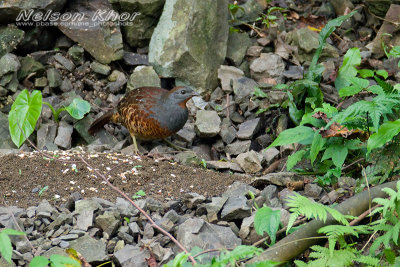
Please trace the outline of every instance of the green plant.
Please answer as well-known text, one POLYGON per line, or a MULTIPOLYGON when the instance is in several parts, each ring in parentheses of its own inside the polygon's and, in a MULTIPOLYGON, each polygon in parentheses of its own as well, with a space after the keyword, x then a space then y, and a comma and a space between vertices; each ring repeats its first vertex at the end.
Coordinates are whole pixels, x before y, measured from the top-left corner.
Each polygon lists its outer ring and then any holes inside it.
POLYGON ((48 190, 48 186, 45 186, 41 188, 38 193, 39 197, 41 197, 44 192, 48 190))
POLYGON ((271 245, 275 244, 276 238, 276 234, 279 228, 280 224, 280 216, 281 218, 280 210, 272 210, 271 208, 267 207, 263 207, 259 209, 256 212, 254 220, 254 227, 255 229, 257 234, 262 236, 265 232, 267 233, 271 240, 271 245))
POLYGON ((25 235, 25 233, 21 232, 11 229, 4 229, 0 231, 0 255, 10 264, 11 264, 12 250, 12 245, 9 235, 25 235))
POLYGON ((32 260, 29 265, 29 267, 45 267, 50 265, 52 267, 64 266, 75 267, 81 267, 81 263, 75 259, 55 254, 53 254, 48 258, 41 256, 35 256, 32 260))
POLYGON ((261 24, 264 25, 267 29, 272 25, 276 24, 276 20, 279 18, 275 15, 273 15, 273 13, 278 12, 282 13, 282 14, 285 18, 286 16, 285 12, 289 11, 285 8, 277 7, 269 7, 266 13, 262 13, 261 16, 256 19, 256 21, 261 21, 261 24))
POLYGON ((20 147, 33 132, 40 116, 43 104, 49 106, 52 111, 55 122, 58 122, 58 117, 61 111, 66 110, 74 119, 82 119, 84 115, 90 111, 90 104, 86 101, 77 98, 73 100, 70 105, 56 110, 48 102, 42 102, 42 95, 40 91, 34 90, 30 95, 27 89, 24 89, 17 97, 12 106, 8 117, 10 134, 12 140, 17 147, 20 147))
POLYGON ((147 195, 146 194, 143 190, 140 190, 136 192, 132 197, 133 200, 135 200, 143 197, 147 195))

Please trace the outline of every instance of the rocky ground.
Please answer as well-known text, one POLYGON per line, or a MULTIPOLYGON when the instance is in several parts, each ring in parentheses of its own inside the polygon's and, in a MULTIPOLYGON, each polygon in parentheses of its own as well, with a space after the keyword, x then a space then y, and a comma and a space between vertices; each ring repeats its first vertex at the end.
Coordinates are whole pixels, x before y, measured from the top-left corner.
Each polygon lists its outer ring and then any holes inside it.
MULTIPOLYGON (((112 24, 97 25, 88 31, 62 25, 47 27, 26 27, 17 25, 15 19, 22 7, 17 0, 9 7, 0 6, 0 187, 4 205, 0 203, 0 228, 20 228, 27 233, 28 241, 23 237, 13 237, 13 266, 24 266, 36 255, 65 254, 65 248, 76 248, 92 266, 111 260, 122 266, 147 266, 153 258, 160 264, 169 262, 179 250, 170 240, 152 227, 142 214, 101 180, 96 169, 113 184, 135 199, 136 203, 150 214, 156 223, 172 234, 189 250, 196 246, 203 249, 232 248, 239 244, 252 244, 262 239, 254 231, 254 203, 281 210, 282 225, 287 224, 288 214, 284 200, 295 191, 322 203, 330 204, 353 195, 356 179, 342 176, 337 188, 321 187, 313 183, 315 175, 305 176, 284 172, 286 158, 297 149, 289 145, 265 150, 280 133, 293 125, 287 109, 282 107, 287 99, 287 93, 273 88, 277 84, 289 84, 303 77, 318 46, 318 30, 329 20, 359 5, 356 1, 274 1, 267 6, 266 1, 256 0, 238 1, 242 8, 234 15, 227 10, 229 0, 178 0, 176 5, 170 0, 133 1, 105 0, 85 1, 41 0, 37 6, 29 0, 23 7, 57 11, 79 11, 91 18, 95 9, 103 8, 132 13, 141 12, 134 24, 127 26, 112 24), (176 152, 159 142, 141 143, 140 150, 145 156, 133 157, 129 132, 122 126, 109 124, 95 136, 90 136, 86 131, 93 120, 115 106, 127 91, 143 86, 160 86, 169 89, 177 85, 190 85, 203 95, 188 102, 190 117, 183 129, 170 138, 173 143, 191 149, 187 152, 176 152), (9 135, 8 116, 13 101, 24 88, 40 90, 45 100, 57 108, 69 105, 75 97, 90 101, 91 111, 81 120, 75 120, 65 112, 60 113, 60 123, 55 122, 50 109, 45 105, 30 141, 47 154, 39 153, 28 141, 20 148, 16 148, 9 135), (272 5, 284 7, 288 11, 275 13, 276 18, 268 28, 256 19, 272 5), (141 189, 147 196, 136 195, 141 189)), ((325 68, 321 83, 325 101, 337 106, 342 101, 333 85, 343 54, 351 47, 360 47, 363 67, 388 70, 390 82, 400 82, 397 60, 382 59, 381 33, 391 33, 395 36, 387 40, 387 45, 396 45, 395 30, 387 21, 397 21, 398 5, 387 6, 384 11, 363 5, 356 14, 332 35, 320 59, 325 68), (381 19, 389 8, 385 22, 381 19)), ((349 105, 352 100, 346 100, 341 106, 349 105)), ((8 266, 0 258, 0 266, 8 266)))

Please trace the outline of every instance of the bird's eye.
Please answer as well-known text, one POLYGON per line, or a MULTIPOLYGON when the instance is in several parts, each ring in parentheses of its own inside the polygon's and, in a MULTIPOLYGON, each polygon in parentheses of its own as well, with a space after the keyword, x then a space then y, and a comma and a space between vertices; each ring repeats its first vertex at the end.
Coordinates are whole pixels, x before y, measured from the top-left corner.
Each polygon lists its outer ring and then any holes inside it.
POLYGON ((180 93, 181 94, 186 94, 186 91, 185 90, 181 90, 180 93))

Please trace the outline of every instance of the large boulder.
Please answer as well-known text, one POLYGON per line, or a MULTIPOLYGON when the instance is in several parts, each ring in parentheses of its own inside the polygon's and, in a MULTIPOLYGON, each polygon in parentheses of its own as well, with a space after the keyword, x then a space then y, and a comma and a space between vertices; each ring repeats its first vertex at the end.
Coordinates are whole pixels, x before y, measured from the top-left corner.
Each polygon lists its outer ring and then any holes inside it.
POLYGON ((229 33, 228 18, 228 0, 166 0, 165 6, 159 22, 155 29, 150 42, 149 51, 149 60, 159 75, 165 77, 174 77, 186 84, 194 85, 201 92, 213 89, 218 85, 217 70, 224 60, 226 55, 228 34, 229 33))
POLYGON ((133 22, 128 25, 122 27, 124 36, 127 43, 132 47, 144 47, 148 45, 155 27, 156 27, 158 20, 161 15, 162 9, 166 0, 108 0, 115 8, 121 12, 127 12, 131 14, 137 13, 138 14, 133 22))
POLYGON ((123 56, 123 52, 122 35, 119 26, 105 21, 107 14, 99 16, 95 11, 102 10, 102 12, 113 9, 107 0, 74 0, 68 2, 70 12, 78 12, 84 14, 85 18, 79 23, 74 23, 74 21, 67 21, 71 23, 60 23, 58 27, 64 34, 74 41, 78 43, 98 61, 103 64, 107 64, 113 61, 121 59, 123 56))

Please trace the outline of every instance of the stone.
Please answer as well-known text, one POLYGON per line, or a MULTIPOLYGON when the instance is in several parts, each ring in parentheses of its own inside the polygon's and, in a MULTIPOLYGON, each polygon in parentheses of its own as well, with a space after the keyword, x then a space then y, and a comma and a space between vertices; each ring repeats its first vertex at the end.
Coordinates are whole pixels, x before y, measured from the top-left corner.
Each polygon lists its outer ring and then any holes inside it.
POLYGON ((226 197, 212 197, 211 202, 212 203, 207 203, 203 206, 206 208, 207 214, 207 218, 208 222, 217 222, 218 220, 218 215, 228 198, 226 197))
POLYGON ((6 74, 17 72, 21 66, 21 64, 16 55, 9 53, 7 53, 0 58, 0 66, 2 66, 0 69, 0 77, 4 76, 6 74))
POLYGON ((104 214, 100 215, 95 218, 96 225, 98 226, 106 233, 111 237, 117 230, 119 226, 120 222, 119 219, 116 218, 113 212, 106 211, 104 214))
POLYGON ((226 119, 224 119, 222 123, 221 128, 220 135, 223 141, 227 144, 229 144, 233 142, 237 135, 237 133, 236 128, 229 124, 231 123, 226 123, 226 119))
POLYGON ((255 195, 257 195, 259 194, 259 190, 249 185, 242 182, 237 182, 237 181, 230 185, 229 188, 221 195, 224 197, 244 196, 246 196, 248 195, 250 191, 255 195))
POLYGON ((194 131, 194 124, 190 122, 186 122, 186 123, 182 129, 177 132, 174 136, 177 139, 185 142, 189 144, 191 146, 196 136, 195 132, 194 131))
MULTIPOLYGON (((72 82, 68 78, 64 78, 64 80, 63 80, 61 85, 60 88, 62 92, 68 92, 72 90, 73 88, 72 82)), ((44 76, 43 78, 45 78, 44 76)), ((47 80, 46 81, 47 83, 47 80)))
POLYGON ((226 221, 230 221, 245 218, 251 215, 251 209, 247 204, 247 200, 245 196, 232 196, 231 198, 230 196, 224 205, 223 208, 221 212, 221 219, 226 221))
POLYGON ((247 32, 237 32, 233 31, 229 33, 227 49, 226 58, 236 66, 240 66, 246 54, 246 52, 248 48, 251 44, 252 43, 247 32))
POLYGON ((245 140, 247 141, 236 141, 232 143, 227 145, 225 148, 225 152, 231 155, 238 155, 249 151, 251 145, 251 141, 249 140, 245 140))
POLYGON ((220 131, 220 128, 221 120, 216 111, 199 110, 196 115, 195 128, 196 134, 200 137, 213 137, 217 135, 220 131))
POLYGON ((278 193, 278 197, 281 202, 282 202, 285 209, 287 209, 288 208, 287 203, 288 198, 289 196, 293 196, 294 194, 294 192, 287 188, 284 188, 283 190, 278 193))
POLYGON ((91 70, 96 73, 107 76, 108 75, 109 75, 111 71, 111 67, 105 64, 102 64, 96 61, 93 61, 90 65, 91 70))
POLYGON ((246 55, 252 57, 258 57, 260 56, 262 51, 264 48, 263 46, 259 46, 255 45, 256 46, 250 46, 247 50, 246 55))
POLYGON ((13 149, 17 147, 15 145, 12 141, 9 132, 9 126, 8 119, 7 115, 1 112, 0 113, 0 149, 13 149))
POLYGON ((74 45, 68 49, 68 54, 70 58, 71 58, 75 65, 82 65, 84 62, 84 50, 81 46, 77 45, 74 45))
POLYGON ((156 27, 157 23, 162 12, 165 0, 144 0, 146 1, 140 0, 113 0, 109 2, 114 4, 114 8, 118 6, 120 12, 126 12, 133 15, 136 15, 132 22, 122 27, 124 39, 131 47, 138 47, 142 48, 148 45, 149 43, 155 27, 156 27))
POLYGON ((272 84, 275 84, 283 83, 283 76, 282 74, 285 69, 285 64, 281 57, 275 54, 271 53, 261 53, 260 57, 254 60, 250 65, 251 77, 260 82, 269 83, 273 83, 267 79, 272 79, 276 82, 272 84))
POLYGON ((62 226, 64 225, 71 224, 73 220, 72 214, 70 213, 61 213, 60 215, 56 217, 56 218, 48 227, 48 229, 56 230, 62 226))
POLYGON ((42 213, 48 213, 50 214, 56 211, 54 207, 45 199, 43 199, 39 204, 36 211, 37 214, 42 213))
POLYGON ((237 163, 224 161, 208 161, 206 162, 207 168, 218 170, 220 171, 225 170, 230 170, 238 172, 243 172, 243 171, 239 165, 237 163))
POLYGON ((146 200, 146 208, 151 211, 156 212, 163 212, 165 208, 165 207, 161 201, 160 203, 160 201, 150 197, 147 197, 146 200))
POLYGON ((289 67, 287 71, 286 69, 283 73, 283 76, 286 78, 294 80, 298 80, 303 78, 304 72, 304 68, 301 66, 292 65, 290 66, 289 67))
POLYGON ((314 198, 318 198, 320 195, 322 191, 322 187, 321 187, 316 184, 309 183, 305 185, 304 190, 304 195, 310 197, 314 198))
POLYGON ((254 92, 254 88, 258 86, 258 83, 252 79, 245 77, 241 77, 243 78, 234 79, 232 84, 233 90, 235 97, 235 102, 239 104, 243 102, 251 97, 253 92, 254 92))
MULTIPOLYGON (((125 84, 127 83, 127 79, 124 73, 117 70, 113 70, 108 79, 110 82, 106 85, 105 89, 111 92, 111 93, 115 93, 119 92, 123 89, 125 84)), ((117 104, 118 101, 112 101, 116 104, 117 104)))
MULTIPOLYGON (((0 25, 0 58, 4 56, 6 54, 13 51, 16 47, 23 39, 25 34, 24 31, 16 27, 11 25, 7 26, 2 25, 1 27, 0 25)), ((2 8, 0 6, 0 14, 3 14, 0 17, 1 18, 3 18, 4 12, 2 8)), ((12 21, 13 23, 16 21, 12 21)))
POLYGON ((50 88, 55 88, 61 86, 62 82, 63 81, 60 73, 57 69, 53 68, 51 68, 47 70, 47 76, 48 84, 50 88))
MULTIPOLYGON (((121 215, 121 216, 126 217, 133 217, 137 215, 139 211, 139 210, 135 208, 132 204, 125 199, 123 198, 117 197, 115 206, 121 215)), ((145 202, 141 202, 139 203, 137 200, 136 204, 139 204, 139 207, 144 208, 145 206, 145 202), (140 203, 142 203, 144 204, 140 204, 140 203)))
POLYGON ((57 135, 54 141, 54 144, 63 148, 67 149, 71 148, 72 134, 73 130, 73 126, 68 123, 64 121, 61 121, 59 124, 58 131, 57 135))
POLYGON ((97 15, 96 10, 101 10, 105 12, 112 9, 111 4, 106 0, 83 0, 85 1, 68 2, 70 10, 84 14, 85 16, 80 22, 87 25, 79 27, 67 20, 65 22, 67 23, 61 23, 57 26, 65 35, 77 43, 78 43, 100 63, 107 64, 113 61, 121 59, 123 56, 123 46, 122 35, 119 26, 115 23, 98 23, 101 22, 108 22, 102 17, 97 15))
POLYGON ((18 72, 17 77, 20 81, 26 78, 29 74, 34 72, 36 73, 35 77, 39 77, 44 74, 45 68, 40 62, 39 62, 34 59, 33 59, 31 55, 27 55, 29 56, 19 58, 19 63, 20 61, 21 66, 18 72))
POLYGON ((75 69, 75 64, 70 60, 64 57, 61 53, 56 53, 58 54, 54 55, 54 59, 59 63, 67 70, 71 72, 75 69))
POLYGON ((127 90, 130 91, 140 87, 148 86, 151 87, 161 87, 161 83, 160 79, 158 75, 155 71, 152 66, 138 66, 130 76, 127 85, 127 90))
MULTIPOLYGON (((200 247, 204 250, 211 249, 215 249, 231 247, 235 247, 241 244, 241 240, 233 233, 230 227, 226 227, 208 223, 201 219, 197 218, 190 218, 178 226, 177 233, 177 239, 182 245, 184 247, 190 251, 194 246, 200 247)), ((210 260, 215 254, 211 253, 211 255, 207 253, 208 257, 206 260, 210 260)))
POLYGON ((262 170, 262 167, 261 163, 262 159, 262 155, 258 153, 253 150, 247 152, 239 154, 236 158, 237 163, 238 163, 243 170, 247 173, 256 173, 262 170))
POLYGON ((39 149, 44 149, 42 148, 47 147, 47 149, 51 148, 53 146, 54 148, 54 142, 56 135, 57 129, 57 125, 53 121, 49 121, 49 122, 41 124, 40 127, 37 132, 37 145, 39 149))
POLYGON ((95 212, 102 209, 101 205, 96 201, 93 199, 82 199, 84 200, 79 200, 75 201, 75 213, 80 214, 89 210, 91 210, 94 212, 95 212))
POLYGON ((188 208, 190 209, 194 209, 200 204, 204 202, 206 198, 203 196, 196 193, 188 193, 184 195, 183 201, 188 208))
POLYGON ((131 66, 149 65, 148 56, 149 55, 144 55, 131 52, 125 51, 123 57, 123 61, 126 65, 131 66))
POLYGON ((274 184, 278 186, 286 186, 289 182, 302 181, 306 178, 305 177, 295 173, 287 172, 280 172, 278 173, 271 173, 260 177, 256 177, 251 184, 251 185, 256 187, 268 184, 274 184))
POLYGON ((93 224, 93 210, 83 210, 77 217, 76 224, 77 228, 83 230, 83 231, 87 231, 89 227, 91 227, 93 224))
POLYGON ((100 262, 108 260, 109 258, 106 253, 106 245, 103 241, 99 240, 97 240, 87 235, 83 236, 70 242, 70 248, 74 249, 75 250, 82 255, 83 258, 88 262, 100 262))
POLYGON ((252 139, 252 138, 257 132, 260 128, 260 118, 256 118, 251 120, 246 121, 239 125, 239 129, 237 133, 237 135, 238 139, 247 140, 252 139))
POLYGON ((239 78, 244 76, 244 72, 236 67, 224 65, 221 65, 219 69, 218 70, 218 79, 220 80, 222 89, 224 93, 231 93, 233 90, 231 84, 233 79, 239 78))
POLYGON ((164 77, 175 77, 179 80, 196 87, 201 93, 217 86, 217 70, 224 60, 226 55, 227 43, 229 30, 228 19, 229 14, 227 8, 228 0, 206 0, 202 1, 192 0, 166 0, 163 12, 156 28, 152 36, 149 47, 149 61, 154 67, 158 74, 164 77))
POLYGON ((150 256, 149 250, 144 250, 139 247, 136 247, 132 245, 126 245, 125 247, 119 250, 114 253, 114 257, 119 264, 123 267, 147 267, 148 265, 146 259, 151 257, 150 256))
POLYGON ((267 165, 269 165, 273 163, 278 157, 280 153, 279 150, 274 147, 273 147, 266 149, 262 150, 262 152, 263 158, 267 165))

